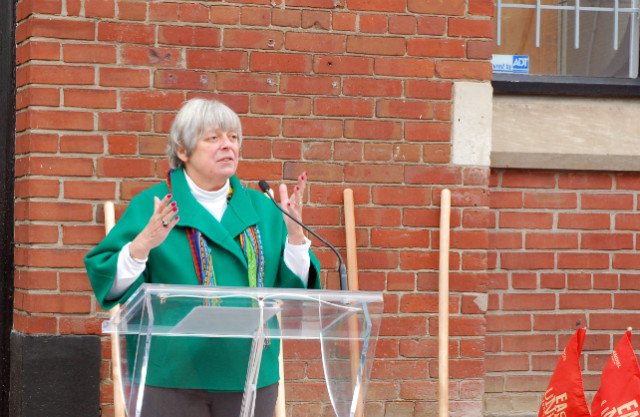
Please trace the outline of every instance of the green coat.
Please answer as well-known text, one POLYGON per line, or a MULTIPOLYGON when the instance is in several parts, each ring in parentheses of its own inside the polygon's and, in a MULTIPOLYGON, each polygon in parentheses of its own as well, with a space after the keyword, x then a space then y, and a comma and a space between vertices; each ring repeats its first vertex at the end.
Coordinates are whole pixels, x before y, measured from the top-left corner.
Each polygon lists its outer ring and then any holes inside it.
MULTIPOLYGON (((153 196, 163 198, 169 191, 166 181, 142 192, 132 200, 122 217, 104 240, 85 256, 85 264, 92 287, 101 306, 108 309, 127 300, 143 282, 200 286, 185 228, 192 227, 200 230, 207 239, 211 252, 218 286, 248 287, 248 266, 237 237, 249 226, 257 224, 260 230, 265 262, 264 271, 264 287, 303 288, 303 282, 284 264, 283 255, 287 231, 282 215, 271 200, 258 191, 244 188, 235 176, 229 180, 234 191, 220 223, 192 196, 182 169, 176 169, 172 175, 172 199, 178 204, 180 220, 162 244, 150 252, 145 271, 126 293, 118 300, 107 300, 106 296, 114 280, 119 252, 125 244, 133 240, 144 229, 153 211, 153 196)), ((155 337, 152 342, 147 379, 147 385, 164 387, 205 389, 215 391, 243 391, 251 340, 195 338, 155 337)), ((278 364, 279 340, 272 340, 263 352, 258 388, 278 382, 278 364)), ((308 288, 320 288, 319 262, 311 252, 308 288)))

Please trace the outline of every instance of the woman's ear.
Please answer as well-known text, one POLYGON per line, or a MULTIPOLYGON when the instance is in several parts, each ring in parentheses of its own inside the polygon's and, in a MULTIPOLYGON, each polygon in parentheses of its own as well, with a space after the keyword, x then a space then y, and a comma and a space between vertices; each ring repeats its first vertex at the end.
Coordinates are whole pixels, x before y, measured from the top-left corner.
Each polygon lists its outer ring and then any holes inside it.
POLYGON ((185 163, 188 162, 189 158, 189 157, 185 148, 177 148, 176 153, 179 159, 185 163))

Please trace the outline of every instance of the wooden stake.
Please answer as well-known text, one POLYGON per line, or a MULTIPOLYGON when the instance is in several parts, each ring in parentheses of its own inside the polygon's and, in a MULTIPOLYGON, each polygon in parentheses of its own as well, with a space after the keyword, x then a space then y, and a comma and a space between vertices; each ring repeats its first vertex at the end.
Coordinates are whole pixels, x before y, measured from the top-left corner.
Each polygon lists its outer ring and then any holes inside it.
POLYGON ((104 204, 103 210, 104 209, 105 234, 106 236, 115 225, 115 213, 114 202, 109 201, 104 204))
POLYGON ((354 201, 352 189, 346 188, 343 193, 344 195, 344 210, 345 220, 346 242, 347 264, 348 287, 350 291, 355 291, 359 290, 358 269, 356 248, 357 246, 356 241, 355 224, 354 201))
MULTIPOLYGON (((114 417, 125 417, 124 401, 122 395, 122 383, 120 371, 120 363, 119 340, 117 335, 112 332, 111 337, 112 369, 113 390, 114 404, 114 417)), ((113 202, 108 201, 104 205, 104 213, 105 235, 109 233, 111 229, 115 226, 115 210, 113 202)), ((120 306, 116 304, 110 311, 110 317, 113 318, 119 310, 120 306)))
MULTIPOLYGON (((358 291, 359 287, 357 258, 357 249, 355 229, 355 222, 353 190, 348 188, 343 191, 344 201, 345 229, 346 237, 347 269, 348 291, 358 291)), ((349 318, 350 348, 350 355, 351 373, 352 389, 355 389, 355 385, 360 369, 360 346, 358 342, 358 323, 356 315, 349 318)), ((356 417, 362 417, 364 412, 363 408, 364 404, 362 382, 361 380, 358 402, 355 414, 356 417)))
MULTIPOLYGON (((114 417, 125 417, 125 411, 123 398, 121 374, 120 375, 119 344, 119 340, 117 335, 113 334, 111 336, 112 366, 113 393, 114 403, 114 417)), ((110 310, 110 317, 112 318, 119 310, 119 304, 110 310)))
POLYGON ((439 373, 439 417, 448 417, 449 383, 448 350, 449 328, 449 257, 451 194, 449 189, 443 189, 441 195, 440 237, 439 270, 439 333, 438 337, 439 345, 439 359, 438 363, 439 373))

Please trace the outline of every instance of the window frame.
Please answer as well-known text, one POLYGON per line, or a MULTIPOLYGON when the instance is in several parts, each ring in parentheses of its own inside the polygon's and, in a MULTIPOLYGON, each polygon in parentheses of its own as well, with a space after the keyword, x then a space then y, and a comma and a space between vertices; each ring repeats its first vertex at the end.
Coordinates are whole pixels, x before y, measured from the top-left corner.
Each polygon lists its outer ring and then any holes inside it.
MULTIPOLYGON (((493 73, 492 85, 496 94, 539 94, 620 97, 640 97, 640 74, 635 78, 599 77, 593 77, 558 75, 516 74, 502 73, 493 73)), ((536 0, 536 4, 524 8, 533 8, 537 10, 536 25, 538 24, 540 9, 555 8, 569 10, 568 6, 548 7, 541 5, 540 0, 536 0)), ((500 8, 509 8, 511 3, 506 3, 511 0, 496 0, 496 20, 501 18, 500 8)), ((538 44, 539 28, 536 28, 536 42, 538 44)), ((639 45, 638 62, 640 68, 640 47, 639 45)), ((618 0, 613 0, 617 8, 618 0)), ((500 33, 496 33, 496 42, 498 37, 500 33)), ((579 0, 575 4, 580 7, 579 0)), ((497 21, 498 29, 501 22, 497 21)))
POLYGON ((507 74, 493 73, 492 85, 496 94, 533 94, 558 95, 609 97, 640 97, 640 77, 635 79, 594 77, 560 76, 514 74, 507 74))

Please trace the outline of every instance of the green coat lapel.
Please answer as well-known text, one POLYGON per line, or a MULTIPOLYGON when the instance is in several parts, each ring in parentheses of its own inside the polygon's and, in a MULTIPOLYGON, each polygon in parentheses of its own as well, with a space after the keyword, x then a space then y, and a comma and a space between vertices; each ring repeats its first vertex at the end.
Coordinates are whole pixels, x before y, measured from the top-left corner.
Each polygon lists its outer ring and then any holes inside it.
POLYGON ((258 216, 245 193, 238 179, 234 175, 230 180, 234 191, 228 207, 219 223, 195 198, 192 194, 187 183, 183 168, 178 168, 171 173, 172 190, 173 198, 178 206, 180 219, 177 226, 198 229, 211 242, 223 250, 228 251, 238 258, 246 268, 247 262, 241 248, 235 238, 250 225, 257 224, 258 216))
POLYGON ((230 183, 233 190, 233 194, 228 206, 221 220, 221 223, 231 236, 237 236, 247 228, 254 225, 258 224, 259 217, 249 196, 246 192, 236 176, 230 177, 230 183))

